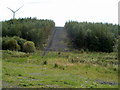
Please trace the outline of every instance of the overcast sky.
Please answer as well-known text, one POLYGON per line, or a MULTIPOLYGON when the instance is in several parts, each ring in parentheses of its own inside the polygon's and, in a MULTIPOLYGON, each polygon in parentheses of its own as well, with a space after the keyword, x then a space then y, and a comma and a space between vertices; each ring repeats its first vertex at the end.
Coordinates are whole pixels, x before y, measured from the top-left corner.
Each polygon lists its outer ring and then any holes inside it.
POLYGON ((9 9, 5 8, 8 7, 15 11, 16 10, 24 4, 24 6, 17 12, 16 13, 16 18, 32 17, 36 17, 39 19, 50 19, 55 21, 56 26, 64 26, 65 22, 71 20, 75 20, 81 22, 85 21, 90 22, 100 22, 107 23, 105 22, 116 24, 118 23, 118 4, 119 0, 0 0, 0 21, 6 20, 10 20, 13 16, 13 14, 9 9))

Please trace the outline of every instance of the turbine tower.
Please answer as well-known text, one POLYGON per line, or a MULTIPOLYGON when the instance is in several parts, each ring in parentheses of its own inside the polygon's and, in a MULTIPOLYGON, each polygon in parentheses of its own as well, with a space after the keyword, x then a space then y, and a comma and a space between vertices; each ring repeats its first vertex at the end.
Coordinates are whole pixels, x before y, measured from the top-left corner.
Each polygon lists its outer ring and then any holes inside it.
POLYGON ((25 5, 22 5, 22 6, 15 11, 14 11, 11 9, 7 7, 9 10, 13 12, 13 19, 15 19, 15 13, 23 7, 25 5))

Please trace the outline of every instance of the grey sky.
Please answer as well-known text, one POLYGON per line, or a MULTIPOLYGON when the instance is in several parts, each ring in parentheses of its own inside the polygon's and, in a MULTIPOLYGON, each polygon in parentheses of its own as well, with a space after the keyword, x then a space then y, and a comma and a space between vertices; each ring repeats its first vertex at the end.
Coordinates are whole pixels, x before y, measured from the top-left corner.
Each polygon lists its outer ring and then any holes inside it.
POLYGON ((120 0, 0 0, 0 21, 7 20, 11 19, 13 17, 13 13, 5 7, 8 7, 14 10, 16 10, 21 6, 24 4, 24 7, 19 10, 16 14, 16 18, 32 17, 36 17, 39 19, 50 19, 55 21, 57 27, 58 26, 64 26, 65 22, 71 20, 75 20, 81 22, 85 21, 92 22, 101 22, 105 23, 106 22, 116 24, 118 23, 118 1, 120 0))

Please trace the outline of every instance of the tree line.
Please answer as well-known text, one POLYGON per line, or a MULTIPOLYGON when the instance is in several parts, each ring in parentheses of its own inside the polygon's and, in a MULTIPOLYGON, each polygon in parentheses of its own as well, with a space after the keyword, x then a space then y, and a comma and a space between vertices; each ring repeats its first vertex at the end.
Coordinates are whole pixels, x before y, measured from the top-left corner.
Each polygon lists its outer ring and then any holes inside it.
POLYGON ((105 23, 97 23, 81 22, 74 21, 70 21, 65 23, 65 27, 67 31, 68 35, 71 39, 71 44, 75 47, 77 48, 75 49, 82 49, 92 51, 108 52, 112 52, 115 45, 116 40, 118 35, 118 25, 116 25, 105 23))
MULTIPOLYGON (((112 52, 115 46, 116 42, 117 40, 118 42, 118 35, 120 31, 119 29, 120 27, 117 25, 110 24, 106 23, 92 23, 86 22, 68 21, 70 22, 66 22, 64 27, 66 28, 68 35, 71 41, 71 43, 75 48, 80 50, 82 49, 92 51, 110 52, 112 52)), ((39 20, 35 18, 23 18, 19 19, 13 19, 6 21, 2 22, 2 29, 3 45, 3 49, 8 49, 6 48, 13 49, 12 47, 8 47, 10 43, 15 46, 14 50, 18 50, 22 51, 26 50, 23 47, 24 44, 27 40, 28 42, 26 42, 31 44, 29 45, 33 45, 32 47, 35 49, 34 46, 38 48, 37 49, 43 48, 46 44, 46 41, 51 32, 55 26, 55 25, 54 21, 50 20, 45 20, 41 19, 39 20), (33 41, 31 42, 28 41, 33 41)))
POLYGON ((46 43, 46 41, 49 35, 55 26, 55 25, 54 21, 50 20, 45 19, 47 20, 41 19, 39 20, 35 18, 23 18, 19 19, 13 19, 6 21, 2 22, 2 37, 12 37, 16 36, 24 39, 29 41, 33 41, 34 42, 36 47, 39 49, 39 48, 43 48, 46 43))

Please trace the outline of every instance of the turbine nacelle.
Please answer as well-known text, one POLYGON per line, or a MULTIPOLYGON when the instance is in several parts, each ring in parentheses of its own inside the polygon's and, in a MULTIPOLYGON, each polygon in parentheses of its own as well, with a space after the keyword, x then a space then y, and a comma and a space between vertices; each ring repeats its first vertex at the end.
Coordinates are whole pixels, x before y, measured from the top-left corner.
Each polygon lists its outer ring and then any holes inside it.
POLYGON ((13 19, 15 19, 15 13, 21 9, 24 5, 22 5, 22 6, 15 11, 14 11, 11 9, 7 7, 9 10, 13 12, 13 19))

